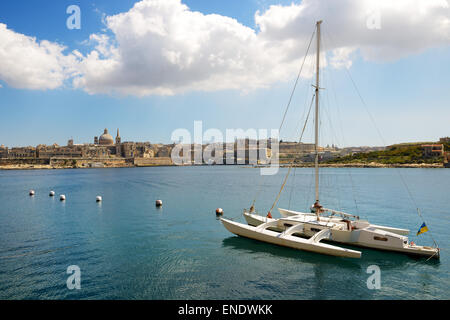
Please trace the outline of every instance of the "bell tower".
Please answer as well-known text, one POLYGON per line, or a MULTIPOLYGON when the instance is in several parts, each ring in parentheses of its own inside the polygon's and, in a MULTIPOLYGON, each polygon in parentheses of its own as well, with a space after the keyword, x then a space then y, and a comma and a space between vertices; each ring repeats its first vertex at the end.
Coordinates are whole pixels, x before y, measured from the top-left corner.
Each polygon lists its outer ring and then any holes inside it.
POLYGON ((115 141, 116 143, 116 156, 120 157, 122 156, 121 151, 121 140, 119 132, 119 129, 117 129, 117 133, 115 141))

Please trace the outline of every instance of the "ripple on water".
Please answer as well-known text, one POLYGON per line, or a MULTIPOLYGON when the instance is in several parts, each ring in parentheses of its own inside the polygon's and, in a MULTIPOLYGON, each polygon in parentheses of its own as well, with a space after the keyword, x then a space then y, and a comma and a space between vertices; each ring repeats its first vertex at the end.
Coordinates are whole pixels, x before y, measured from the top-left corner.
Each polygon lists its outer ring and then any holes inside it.
MULTIPOLYGON (((402 255, 365 249, 361 260, 343 259, 283 248, 231 235, 216 218, 214 212, 217 207, 224 208, 225 216, 238 217, 244 207, 249 207, 259 180, 259 171, 251 168, 213 166, 209 167, 104 169, 43 171, 1 171, 0 200, 0 298, 7 299, 450 299, 450 257, 444 248, 440 263, 414 259, 402 255), (368 290, 366 283, 369 274, 365 271, 369 265, 378 265, 381 270, 381 290, 368 290), (78 265, 81 270, 81 290, 67 290, 68 265, 78 265), (50 188, 69 197, 65 204, 47 196, 50 188), (155 209, 154 199, 164 200, 163 208, 155 209), (95 195, 103 195, 102 205, 95 203, 95 195), (36 189, 36 196, 29 198, 27 190, 36 189)), ((416 238, 413 233, 421 223, 409 202, 396 173, 388 169, 324 169, 323 202, 365 216, 375 223, 384 223, 413 230, 411 238, 416 242, 430 244, 429 234, 416 238), (349 172, 356 190, 355 198, 349 172), (341 183, 337 190, 335 182, 341 183)), ((447 193, 450 188, 450 170, 401 170, 438 242, 442 245, 450 242, 449 200, 447 193)), ((311 169, 297 169, 295 181, 289 180, 295 187, 291 198, 289 192, 281 194, 279 206, 304 209, 313 201, 311 169)), ((269 179, 257 201, 257 209, 264 213, 271 206, 286 171, 281 168, 279 174, 269 179)))

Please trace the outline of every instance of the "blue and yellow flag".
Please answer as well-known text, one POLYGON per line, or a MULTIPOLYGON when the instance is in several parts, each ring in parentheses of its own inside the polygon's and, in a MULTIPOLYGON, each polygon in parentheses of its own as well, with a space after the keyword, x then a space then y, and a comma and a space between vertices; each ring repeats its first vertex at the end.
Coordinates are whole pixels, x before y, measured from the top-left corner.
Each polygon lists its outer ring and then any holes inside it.
POLYGON ((428 229, 425 223, 423 223, 419 229, 416 235, 417 236, 428 231, 428 229))

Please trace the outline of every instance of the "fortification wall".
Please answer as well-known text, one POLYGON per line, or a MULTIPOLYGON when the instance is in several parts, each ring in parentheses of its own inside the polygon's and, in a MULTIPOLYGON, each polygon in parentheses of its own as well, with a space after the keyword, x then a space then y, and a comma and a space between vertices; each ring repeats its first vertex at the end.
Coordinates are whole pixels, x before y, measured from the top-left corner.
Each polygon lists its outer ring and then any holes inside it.
POLYGON ((173 163, 170 157, 158 157, 156 158, 134 158, 134 165, 137 166, 154 166, 169 165, 173 165, 173 163))
POLYGON ((29 158, 3 158, 1 159, 0 160, 0 165, 47 165, 50 163, 50 159, 29 158))

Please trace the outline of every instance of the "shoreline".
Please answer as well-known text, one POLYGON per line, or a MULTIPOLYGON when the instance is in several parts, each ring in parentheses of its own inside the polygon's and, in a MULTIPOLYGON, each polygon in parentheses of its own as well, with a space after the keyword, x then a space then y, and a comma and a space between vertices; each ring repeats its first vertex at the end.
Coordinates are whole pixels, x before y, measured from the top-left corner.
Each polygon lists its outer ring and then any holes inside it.
POLYGON ((3 171, 16 170, 54 170, 77 169, 99 169, 122 168, 129 168, 152 167, 170 167, 176 165, 171 165, 165 164, 163 165, 156 164, 152 165, 116 165, 110 166, 92 167, 70 166, 62 166, 40 165, 18 165, 0 166, 0 171, 5 170, 3 171))
MULTIPOLYGON (((443 163, 420 163, 398 164, 387 164, 375 163, 340 163, 332 164, 328 163, 319 164, 319 168, 446 168, 443 163)), ((314 168, 314 163, 304 163, 302 164, 296 164, 291 167, 298 168, 314 168)), ((253 166, 249 165, 246 167, 262 168, 267 167, 265 168, 271 167, 266 165, 261 165, 253 166)), ((291 165, 287 164, 280 164, 279 167, 282 168, 287 168, 291 165)))
MULTIPOLYGON (((73 169, 96 169, 119 168, 128 168, 151 167, 180 167, 173 164, 152 164, 144 165, 122 164, 107 165, 100 167, 74 166, 50 165, 26 164, 14 165, 1 165, 0 170, 50 170, 73 169)), ((319 167, 330 168, 445 168, 444 163, 431 163, 395 164, 382 164, 373 162, 371 163, 352 163, 320 164, 319 167)), ((304 163, 302 164, 296 164, 292 166, 295 168, 307 168, 314 167, 314 163, 304 163)), ((239 165, 251 168, 258 168, 271 167, 266 165, 231 164, 234 166, 239 165)), ((196 166, 212 166, 207 164, 200 165, 182 165, 187 167, 196 166)), ((289 164, 280 164, 280 168, 285 168, 289 166, 289 164)), ((229 166, 231 165, 217 165, 220 166, 229 166)))
MULTIPOLYGON (((346 167, 355 168, 444 168, 444 163, 419 163, 397 164, 385 164, 377 163, 371 162, 373 163, 346 163, 326 164, 322 164, 318 166, 321 167, 342 168, 346 167)), ((299 166, 302 167, 313 167, 314 165, 308 166, 299 166)))

